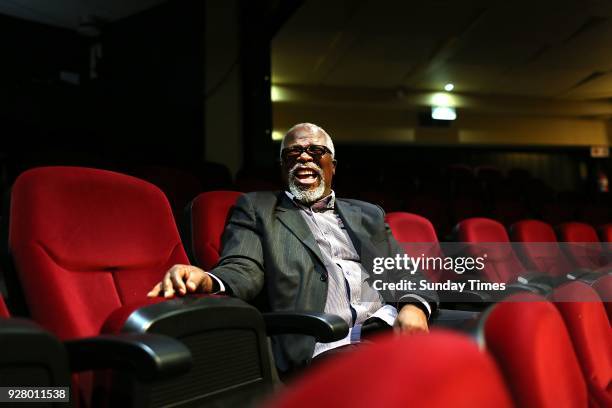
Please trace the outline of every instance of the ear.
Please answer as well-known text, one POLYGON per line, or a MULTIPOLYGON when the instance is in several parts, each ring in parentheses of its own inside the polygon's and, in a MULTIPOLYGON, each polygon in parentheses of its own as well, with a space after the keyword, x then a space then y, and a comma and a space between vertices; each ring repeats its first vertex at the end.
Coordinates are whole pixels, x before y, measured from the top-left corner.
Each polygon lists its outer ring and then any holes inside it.
POLYGON ((335 175, 336 168, 337 164, 337 160, 335 159, 333 159, 332 162, 333 167, 332 170, 332 174, 335 175))

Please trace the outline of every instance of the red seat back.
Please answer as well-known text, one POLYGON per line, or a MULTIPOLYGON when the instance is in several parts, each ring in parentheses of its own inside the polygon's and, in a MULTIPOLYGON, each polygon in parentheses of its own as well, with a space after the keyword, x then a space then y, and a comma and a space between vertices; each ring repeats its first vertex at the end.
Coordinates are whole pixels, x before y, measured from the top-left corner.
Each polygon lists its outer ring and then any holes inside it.
POLYGON ((544 222, 537 220, 525 220, 515 223, 510 230, 510 236, 515 245, 519 256, 527 269, 541 272, 553 276, 563 276, 572 271, 573 268, 558 245, 555 233, 551 226, 544 222))
POLYGON ((454 333, 434 331, 428 335, 389 337, 331 359, 310 371, 266 406, 277 408, 346 407, 359 408, 382 407, 422 407, 439 408, 452 406, 460 408, 477 407, 512 407, 512 402, 494 362, 487 353, 480 351, 475 343, 466 337, 454 333))
POLYGON ((190 209, 191 225, 191 244, 193 253, 197 264, 205 270, 210 270, 216 265, 219 259, 221 250, 221 238, 228 218, 231 210, 238 198, 243 193, 232 191, 212 191, 199 194, 192 202, 190 209))
POLYGON ((596 230, 589 224, 578 222, 567 222, 559 225, 558 227, 559 241, 566 242, 571 244, 564 247, 569 258, 576 267, 590 269, 598 269, 606 264, 603 255, 596 230))
MULTIPOLYGON (((423 254, 428 257, 444 257, 439 245, 435 229, 429 220, 418 215, 404 212, 391 212, 386 215, 386 220, 395 238, 404 248, 409 255, 416 256, 423 254)), ((430 280, 437 282, 441 280, 444 274, 444 270, 436 270, 430 269, 423 271, 430 280)))
POLYGON ((496 304, 486 319, 484 328, 486 345, 497 361, 513 395, 516 405, 522 407, 554 408, 559 407, 586 407, 588 402, 587 391, 578 361, 572 347, 570 338, 558 310, 541 296, 529 293, 522 293, 508 297, 506 301, 496 304))
POLYGON ((147 293, 169 267, 177 263, 188 263, 168 201, 160 189, 145 181, 122 174, 102 170, 73 167, 42 167, 23 172, 17 179, 11 193, 9 246, 33 318, 63 339, 97 335, 108 314, 125 304, 145 300, 147 293))
POLYGON ((600 406, 612 406, 612 335, 611 326, 600 298, 595 290, 585 283, 581 282, 571 282, 555 289, 551 297, 563 317, 569 333, 586 381, 588 386, 591 398, 600 406))
POLYGON ((469 250, 472 256, 481 256, 486 253, 486 259, 485 266, 481 273, 490 281, 502 283, 511 281, 522 274, 525 270, 512 249, 508 235, 503 225, 496 221, 486 218, 472 218, 463 221, 458 224, 456 228, 457 237, 458 241, 470 243, 469 250))

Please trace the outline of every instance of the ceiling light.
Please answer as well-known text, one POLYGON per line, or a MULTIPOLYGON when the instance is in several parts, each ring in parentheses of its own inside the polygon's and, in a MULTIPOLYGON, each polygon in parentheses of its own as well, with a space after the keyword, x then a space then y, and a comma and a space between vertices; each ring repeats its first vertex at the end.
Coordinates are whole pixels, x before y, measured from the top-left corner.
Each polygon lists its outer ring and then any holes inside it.
POLYGON ((456 119, 457 115, 455 109, 451 107, 441 106, 433 106, 432 109, 432 113, 431 115, 433 119, 440 120, 447 120, 451 121, 456 119))
POLYGON ((454 84, 450 83, 448 83, 444 86, 444 90, 448 92, 452 91, 454 88, 454 84))

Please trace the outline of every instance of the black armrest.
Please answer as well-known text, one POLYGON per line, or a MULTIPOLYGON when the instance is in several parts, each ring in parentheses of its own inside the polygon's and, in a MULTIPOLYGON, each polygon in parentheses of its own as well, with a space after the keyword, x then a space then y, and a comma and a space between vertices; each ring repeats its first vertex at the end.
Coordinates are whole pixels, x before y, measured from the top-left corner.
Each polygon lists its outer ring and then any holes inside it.
POLYGON ((504 296, 504 297, 514 293, 521 292, 529 292, 539 294, 545 294, 549 292, 552 288, 549 286, 544 284, 538 283, 525 284, 519 283, 511 283, 506 285, 506 291, 499 293, 504 296))
POLYGON ((468 290, 467 289, 462 291, 438 291, 440 302, 447 303, 478 303, 489 302, 493 300, 493 296, 488 292, 484 291, 468 290))
POLYGON ((517 282, 521 284, 527 285, 532 284, 543 284, 552 287, 558 281, 555 277, 538 272, 529 271, 517 277, 517 282))
POLYGON ((566 276, 568 280, 580 280, 584 279, 588 280, 594 276, 594 275, 601 276, 595 272, 589 269, 585 268, 579 268, 567 273, 567 275, 566 276))
POLYGON ((482 344, 482 340, 478 335, 478 325, 479 319, 482 313, 477 311, 454 310, 448 309, 438 309, 438 311, 431 320, 431 327, 446 328, 462 332, 474 338, 480 344, 482 344))
POLYGON ((109 368, 132 371, 139 380, 148 381, 172 377, 187 372, 192 366, 192 356, 188 348, 179 341, 166 336, 154 334, 119 334, 117 335, 104 335, 65 342, 72 371, 83 371, 87 370, 109 368))
POLYGON ((66 351, 60 340, 33 322, 27 320, 14 318, 6 319, 0 319, 0 368, 3 372, 0 376, 0 385, 4 386, 15 385, 42 386, 48 385, 61 386, 70 386, 70 377, 66 351))
POLYGON ((268 335, 287 334, 302 334, 315 337, 318 342, 331 342, 340 340, 347 336, 349 330, 348 325, 343 319, 336 315, 324 313, 312 312, 269 312, 263 314, 265 324, 268 335))

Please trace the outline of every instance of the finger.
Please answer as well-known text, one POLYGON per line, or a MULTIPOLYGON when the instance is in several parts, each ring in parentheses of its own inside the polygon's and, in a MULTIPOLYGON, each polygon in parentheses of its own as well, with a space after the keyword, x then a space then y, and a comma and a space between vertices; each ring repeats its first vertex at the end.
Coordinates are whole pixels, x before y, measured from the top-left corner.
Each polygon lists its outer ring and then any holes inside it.
POLYGON ((186 287, 184 282, 184 278, 189 276, 189 272, 187 268, 183 267, 178 267, 173 269, 170 275, 171 281, 174 289, 178 290, 179 294, 186 294, 186 287))
POLYGON ((146 295, 151 298, 156 297, 159 295, 161 288, 161 282, 159 282, 159 283, 155 285, 151 291, 146 295))
POLYGON ((199 276, 200 275, 194 272, 196 271, 190 271, 186 280, 186 284, 187 288, 190 292, 195 292, 200 284, 201 284, 202 280, 199 276))
POLYGON ((162 293, 165 298, 169 298, 174 296, 174 291, 172 283, 170 276, 172 274, 166 274, 162 282, 162 293))

